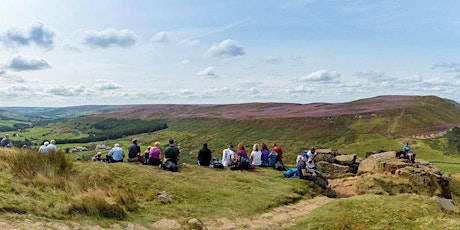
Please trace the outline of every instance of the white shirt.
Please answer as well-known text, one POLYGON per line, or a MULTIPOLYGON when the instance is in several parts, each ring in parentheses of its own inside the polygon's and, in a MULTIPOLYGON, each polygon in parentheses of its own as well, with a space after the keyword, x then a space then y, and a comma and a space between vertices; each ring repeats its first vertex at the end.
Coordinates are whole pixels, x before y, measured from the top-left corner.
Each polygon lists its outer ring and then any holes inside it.
POLYGON ((52 152, 57 153, 58 149, 56 145, 50 143, 46 148, 48 153, 52 152))
POLYGON ((262 152, 260 151, 253 151, 250 156, 252 159, 252 164, 256 166, 260 166, 262 163, 262 158, 261 160, 262 152))
POLYGON ((223 151, 222 162, 223 166, 228 166, 232 164, 232 160, 235 156, 234 150, 233 152, 231 149, 226 149, 224 150, 223 151))

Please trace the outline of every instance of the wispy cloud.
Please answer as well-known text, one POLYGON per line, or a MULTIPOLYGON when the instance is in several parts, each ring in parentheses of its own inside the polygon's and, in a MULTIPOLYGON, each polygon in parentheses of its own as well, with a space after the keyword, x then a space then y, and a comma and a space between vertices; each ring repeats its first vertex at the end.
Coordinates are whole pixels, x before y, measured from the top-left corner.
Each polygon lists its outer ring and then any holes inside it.
POLYGON ((439 63, 432 66, 432 69, 435 70, 440 70, 444 72, 456 72, 456 73, 460 72, 460 63, 458 62, 453 62, 449 63, 439 63))

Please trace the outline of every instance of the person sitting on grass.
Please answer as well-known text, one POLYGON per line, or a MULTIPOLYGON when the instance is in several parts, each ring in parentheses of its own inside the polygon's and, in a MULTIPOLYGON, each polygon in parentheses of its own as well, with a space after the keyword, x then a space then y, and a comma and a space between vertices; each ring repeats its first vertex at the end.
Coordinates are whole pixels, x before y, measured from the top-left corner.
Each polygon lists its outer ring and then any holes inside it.
POLYGON ((140 161, 141 151, 140 147, 137 142, 139 141, 135 138, 133 140, 132 138, 132 142, 128 147, 128 162, 136 162, 140 161))
POLYGON ((257 143, 253 145, 253 150, 250 155, 250 161, 251 165, 256 166, 260 166, 262 163, 262 153, 259 149, 259 143, 258 145, 257 143))
POLYGON ((110 150, 106 156, 106 159, 108 163, 112 163, 123 162, 125 155, 124 151, 117 142, 111 150, 110 150))
POLYGON ((327 184, 322 182, 318 179, 318 175, 312 170, 307 167, 307 163, 308 159, 306 156, 302 155, 301 160, 298 162, 297 167, 298 174, 300 179, 312 181, 316 184, 325 189, 329 189, 331 187, 327 184))
POLYGON ((150 148, 149 156, 147 165, 161 165, 161 153, 160 142, 156 141, 158 142, 155 142, 153 147, 150 148))
POLYGON ((211 151, 208 147, 208 143, 206 142, 205 142, 202 147, 199 151, 197 161, 198 159, 198 164, 201 166, 209 166, 211 162, 212 155, 211 151))
POLYGON ((231 166, 232 166, 234 161, 235 155, 234 151, 233 150, 234 147, 233 144, 230 143, 228 147, 228 148, 223 150, 222 163, 224 167, 231 166))
POLYGON ((169 145, 165 150, 165 154, 163 164, 164 164, 168 161, 170 161, 176 164, 177 165, 180 158, 180 151, 178 147, 176 147, 173 139, 170 139, 169 141, 169 145))
POLYGON ((264 143, 262 143, 261 149, 262 157, 261 155, 262 162, 262 166, 268 166, 269 164, 269 156, 270 152, 267 145, 264 143))

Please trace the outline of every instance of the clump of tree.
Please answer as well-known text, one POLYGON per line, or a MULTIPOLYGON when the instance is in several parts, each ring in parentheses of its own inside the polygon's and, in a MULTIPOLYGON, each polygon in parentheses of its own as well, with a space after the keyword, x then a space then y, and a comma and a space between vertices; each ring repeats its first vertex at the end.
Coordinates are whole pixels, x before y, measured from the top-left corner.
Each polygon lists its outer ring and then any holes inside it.
POLYGON ((70 143, 84 143, 100 141, 109 140, 120 138, 127 136, 139 134, 144 133, 148 133, 157 131, 168 128, 167 124, 163 121, 153 120, 129 119, 124 119, 108 118, 96 123, 91 124, 91 130, 86 130, 90 136, 84 138, 74 139, 56 139, 56 142, 61 144, 70 143))
POLYGON ((460 153, 460 128, 458 127, 454 127, 452 130, 447 132, 446 136, 448 140, 448 151, 452 153, 460 153))

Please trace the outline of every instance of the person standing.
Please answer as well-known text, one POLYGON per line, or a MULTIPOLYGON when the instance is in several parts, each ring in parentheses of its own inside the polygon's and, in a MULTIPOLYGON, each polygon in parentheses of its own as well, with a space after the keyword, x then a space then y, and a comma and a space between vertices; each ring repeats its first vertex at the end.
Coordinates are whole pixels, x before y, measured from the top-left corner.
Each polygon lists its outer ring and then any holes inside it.
POLYGON ((137 162, 139 161, 139 157, 141 154, 141 150, 139 145, 137 143, 138 141, 135 137, 133 140, 132 138, 132 142, 128 147, 128 162, 137 162))
POLYGON ((106 156, 106 159, 108 163, 112 163, 123 162, 125 155, 124 151, 117 142, 111 150, 110 150, 106 156))
POLYGON ((208 148, 208 144, 209 143, 205 142, 202 147, 199 151, 198 156, 198 161, 200 166, 209 166, 212 156, 211 150, 208 148))
POLYGON ((162 163, 166 163, 166 161, 170 161, 176 164, 177 166, 178 161, 180 158, 180 151, 178 147, 176 147, 173 139, 170 139, 169 141, 169 145, 165 150, 165 155, 164 162, 162 163))
POLYGON ((7 148, 13 147, 13 145, 10 139, 10 138, 9 134, 5 134, 5 135, 2 139, 0 143, 1 145, 1 147, 6 148, 7 148))
POLYGON ((234 147, 233 144, 230 143, 228 147, 228 148, 223 150, 222 161, 222 163, 224 167, 231 166, 233 163, 235 156, 235 152, 233 150, 234 147))

